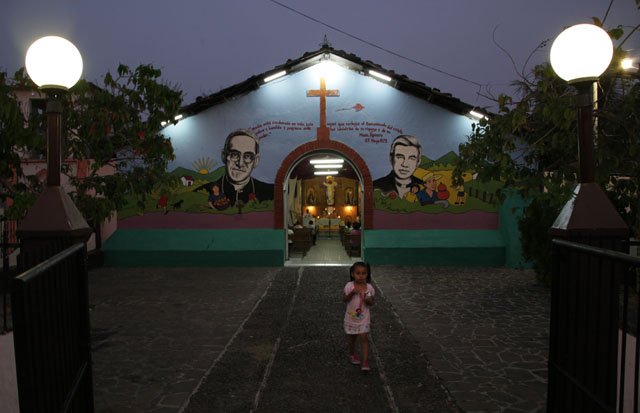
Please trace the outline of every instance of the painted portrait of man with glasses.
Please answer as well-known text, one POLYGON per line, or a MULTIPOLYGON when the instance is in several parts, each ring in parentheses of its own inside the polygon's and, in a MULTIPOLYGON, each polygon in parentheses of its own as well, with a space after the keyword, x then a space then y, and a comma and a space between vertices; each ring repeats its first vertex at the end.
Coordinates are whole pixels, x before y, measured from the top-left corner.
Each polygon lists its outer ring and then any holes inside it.
POLYGON ((225 172, 219 180, 198 187, 194 191, 204 189, 213 195, 213 189, 216 185, 229 201, 230 206, 234 206, 240 201, 246 203, 254 199, 261 201, 273 200, 273 184, 265 183, 251 177, 251 173, 258 165, 260 160, 259 141, 256 135, 249 130, 239 129, 230 133, 226 138, 221 157, 225 165, 225 172))

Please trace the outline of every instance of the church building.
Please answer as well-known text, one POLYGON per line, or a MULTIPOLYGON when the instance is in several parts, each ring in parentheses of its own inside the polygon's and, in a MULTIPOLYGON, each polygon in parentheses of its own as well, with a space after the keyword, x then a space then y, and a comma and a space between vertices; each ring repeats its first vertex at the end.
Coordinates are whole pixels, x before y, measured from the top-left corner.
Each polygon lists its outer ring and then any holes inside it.
POLYGON ((168 187, 160 187, 146 198, 144 208, 133 202, 118 212, 117 229, 103 244, 106 266, 284 266, 290 256, 289 234, 294 226, 310 226, 320 237, 354 225, 361 225, 360 256, 373 265, 523 266, 515 215, 519 201, 513 197, 501 205, 496 194, 498 182, 479 182, 474 171, 464 172, 464 185, 453 185, 452 179, 458 148, 484 113, 470 104, 349 53, 325 45, 316 50, 183 107, 180 117, 167 123, 163 132, 171 141, 176 155, 167 168, 176 182, 168 187))

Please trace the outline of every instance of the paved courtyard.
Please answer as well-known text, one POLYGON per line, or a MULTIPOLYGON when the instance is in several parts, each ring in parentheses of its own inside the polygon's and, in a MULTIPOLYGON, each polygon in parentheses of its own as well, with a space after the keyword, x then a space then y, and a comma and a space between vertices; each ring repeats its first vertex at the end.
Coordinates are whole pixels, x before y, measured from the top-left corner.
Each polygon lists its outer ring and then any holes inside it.
POLYGON ((325 411, 436 411, 544 411, 549 303, 549 290, 536 285, 533 272, 492 268, 374 267, 373 276, 378 298, 372 312, 372 373, 364 374, 346 362, 347 344, 341 325, 344 308, 340 294, 348 278, 348 267, 309 267, 257 268, 103 268, 89 272, 96 412, 325 411))

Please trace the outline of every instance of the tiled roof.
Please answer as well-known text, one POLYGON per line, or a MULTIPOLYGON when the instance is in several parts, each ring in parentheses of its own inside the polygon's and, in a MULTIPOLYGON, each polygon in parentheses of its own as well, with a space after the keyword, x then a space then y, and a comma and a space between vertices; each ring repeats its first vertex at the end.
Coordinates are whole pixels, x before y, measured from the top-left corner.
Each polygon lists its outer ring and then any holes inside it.
POLYGON ((394 72, 368 60, 364 60, 354 54, 334 49, 328 45, 323 45, 319 50, 308 52, 299 58, 294 60, 290 59, 285 63, 263 73, 254 75, 244 81, 205 97, 198 97, 196 101, 182 108, 181 112, 187 115, 193 115, 235 97, 257 89, 264 83, 263 79, 268 76, 284 70, 289 74, 302 70, 316 63, 319 58, 328 53, 349 62, 352 70, 365 74, 369 69, 380 73, 385 74, 393 79, 389 84, 399 90, 451 111, 458 114, 468 114, 474 107, 447 93, 443 93, 438 89, 427 86, 422 82, 411 80, 405 75, 399 75, 394 72))

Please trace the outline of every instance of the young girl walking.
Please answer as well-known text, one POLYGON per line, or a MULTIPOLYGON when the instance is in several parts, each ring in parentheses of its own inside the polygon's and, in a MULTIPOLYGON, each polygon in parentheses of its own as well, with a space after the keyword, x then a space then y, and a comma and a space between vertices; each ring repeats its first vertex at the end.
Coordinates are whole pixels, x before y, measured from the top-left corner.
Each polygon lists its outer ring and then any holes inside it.
POLYGON ((356 340, 359 338, 362 356, 362 361, 361 370, 366 372, 370 370, 368 363, 368 334, 370 331, 370 312, 369 307, 373 305, 375 292, 373 287, 369 284, 371 280, 371 275, 370 264, 363 262, 355 262, 350 269, 350 275, 351 281, 344 286, 343 300, 347 305, 344 320, 344 329, 349 338, 349 359, 352 364, 361 364, 355 350, 356 340))

